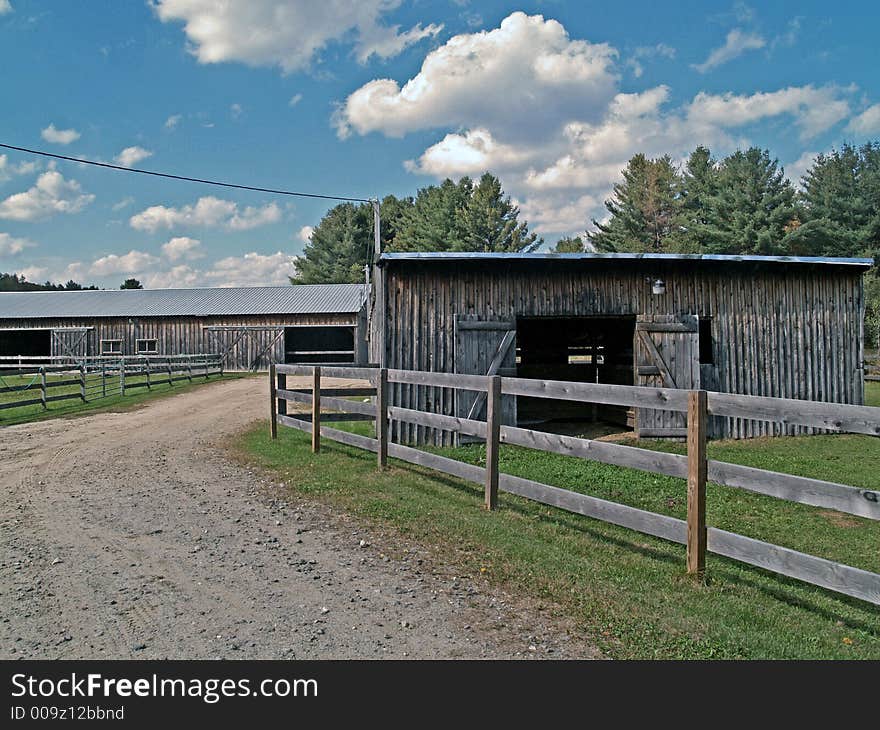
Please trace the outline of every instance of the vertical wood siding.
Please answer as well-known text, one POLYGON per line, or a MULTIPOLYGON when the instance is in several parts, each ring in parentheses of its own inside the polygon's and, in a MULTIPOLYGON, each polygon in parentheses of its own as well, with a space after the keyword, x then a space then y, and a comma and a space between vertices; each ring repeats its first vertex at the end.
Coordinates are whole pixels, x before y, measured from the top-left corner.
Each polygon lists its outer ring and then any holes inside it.
MULTIPOLYGON (((831 266, 769 264, 751 265, 653 261, 580 265, 568 263, 512 262, 497 260, 466 264, 435 262, 392 262, 386 266, 387 308, 387 367, 450 372, 454 370, 454 320, 456 315, 487 319, 515 319, 519 316, 694 315, 711 319, 714 364, 700 366, 704 388, 725 392, 860 404, 864 399, 861 331, 864 308, 861 271, 831 266), (647 277, 665 279, 666 295, 653 295, 647 277)), ((394 384, 391 395, 393 405, 419 407, 454 416, 453 393, 445 389, 394 384)), ((736 438, 806 432, 805 428, 743 419, 712 418, 711 436, 736 438)), ((392 431, 399 440, 450 443, 450 435, 395 422, 392 431)), ((374 348, 370 357, 376 361, 380 355, 374 348)))

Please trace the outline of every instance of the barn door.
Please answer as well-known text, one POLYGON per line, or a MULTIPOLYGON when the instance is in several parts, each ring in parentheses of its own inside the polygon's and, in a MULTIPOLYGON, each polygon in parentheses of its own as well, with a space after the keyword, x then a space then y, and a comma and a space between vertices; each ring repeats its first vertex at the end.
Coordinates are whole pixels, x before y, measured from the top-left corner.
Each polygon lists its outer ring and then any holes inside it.
POLYGON ((88 349, 90 328, 66 328, 52 330, 52 340, 51 347, 53 355, 69 357, 75 359, 80 359, 89 355, 88 349))
MULTIPOLYGON (((455 333, 454 372, 465 374, 494 375, 509 373, 515 369, 515 357, 516 324, 511 321, 488 321, 457 317, 454 323, 455 333)), ((456 416, 480 420, 486 419, 486 394, 463 390, 455 390, 456 416)), ((514 396, 502 396, 502 424, 516 425, 516 400, 514 396)), ((463 436, 460 441, 474 440, 463 436)))
MULTIPOLYGON (((694 315, 642 315, 637 319, 634 345, 635 385, 684 389, 698 389, 700 385, 698 318, 694 315)), ((656 409, 638 408, 636 412, 635 425, 637 437, 644 438, 681 437, 686 436, 686 414, 656 409)))

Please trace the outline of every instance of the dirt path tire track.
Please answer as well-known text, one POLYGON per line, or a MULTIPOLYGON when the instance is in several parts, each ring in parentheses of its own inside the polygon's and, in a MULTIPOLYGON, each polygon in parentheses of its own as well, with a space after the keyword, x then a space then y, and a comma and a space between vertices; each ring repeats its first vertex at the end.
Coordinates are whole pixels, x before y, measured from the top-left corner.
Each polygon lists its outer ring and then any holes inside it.
POLYGON ((533 605, 455 578, 441 567, 432 567, 423 549, 395 544, 396 560, 382 555, 383 536, 372 535, 348 517, 316 503, 281 501, 261 476, 225 458, 215 443, 265 415, 264 378, 220 382, 159 400, 137 410, 0 428, 0 658, 435 658, 594 657, 597 652, 533 605))

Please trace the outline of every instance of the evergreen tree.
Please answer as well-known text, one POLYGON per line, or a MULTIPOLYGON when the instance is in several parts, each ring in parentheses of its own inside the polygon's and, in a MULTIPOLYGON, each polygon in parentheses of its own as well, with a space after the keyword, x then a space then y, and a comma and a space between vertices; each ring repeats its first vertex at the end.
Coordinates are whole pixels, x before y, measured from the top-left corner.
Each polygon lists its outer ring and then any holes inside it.
POLYGON ((704 223, 701 227, 700 240, 702 252, 715 254, 742 254, 773 255, 786 253, 788 244, 785 236, 797 226, 798 214, 794 198, 794 189, 775 159, 771 160, 768 151, 752 147, 745 151, 737 151, 723 160, 718 168, 717 189, 711 192, 702 207, 704 223))
POLYGON ((372 261, 374 244, 372 238, 372 216, 371 205, 346 202, 336 206, 328 211, 313 231, 301 257, 297 259, 295 275, 291 279, 292 283, 299 284, 332 283, 359 283, 364 281, 363 267, 372 261))
MULTIPOLYGON (((124 290, 133 289, 143 289, 143 286, 139 280, 135 278, 128 278, 120 285, 120 289, 124 290)), ((68 284, 74 283, 76 282, 68 282, 68 284)))
POLYGON ((393 246, 394 250, 405 251, 439 251, 464 250, 464 230, 459 214, 466 206, 473 190, 473 184, 469 177, 463 177, 457 184, 448 178, 438 186, 430 186, 419 190, 412 206, 404 210, 393 246))
POLYGON ((681 252, 698 253, 702 251, 702 242, 706 234, 709 222, 708 213, 712 199, 718 194, 719 176, 716 161, 712 158, 710 150, 703 146, 698 146, 689 156, 682 174, 682 202, 680 216, 680 248, 681 252))
POLYGON ((610 216, 607 224, 592 220, 595 230, 588 233, 589 240, 597 250, 609 252, 662 252, 679 250, 681 237, 680 220, 682 201, 682 182, 678 171, 668 155, 652 160, 640 153, 631 158, 622 173, 623 181, 614 185, 612 196, 605 204, 610 216))
POLYGON ((560 239, 555 245, 553 251, 557 253, 581 253, 587 251, 585 243, 580 236, 572 237, 567 236, 560 239))
POLYGON ((527 222, 518 222, 519 208, 512 203, 509 196, 505 196, 498 178, 487 172, 480 179, 456 214, 458 239, 453 242, 453 250, 465 251, 508 252, 531 251, 538 247, 543 241, 534 233, 529 233, 527 222))

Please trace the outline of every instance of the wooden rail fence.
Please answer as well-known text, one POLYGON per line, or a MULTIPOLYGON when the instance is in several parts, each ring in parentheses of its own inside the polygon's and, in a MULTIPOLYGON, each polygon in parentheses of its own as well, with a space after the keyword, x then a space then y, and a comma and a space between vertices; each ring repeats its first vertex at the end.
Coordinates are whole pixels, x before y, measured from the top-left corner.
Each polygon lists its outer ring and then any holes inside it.
POLYGON ((192 383, 194 378, 208 379, 211 375, 223 375, 222 358, 218 355, 158 358, 154 357, 85 358, 73 363, 21 367, 0 362, 0 410, 4 410, 40 404, 45 410, 48 403, 76 398, 86 402, 116 394, 123 395, 129 390, 144 387, 148 389, 160 384, 171 384, 184 380, 192 383), (12 394, 20 393, 25 397, 14 399, 12 394), (67 388, 66 392, 54 392, 60 388, 67 388), (13 377, 27 382, 15 383, 13 377), (71 386, 80 386, 72 391, 71 386))
POLYGON ((279 423, 311 434, 313 451, 318 453, 322 437, 377 453, 378 466, 383 468, 389 456, 483 485, 487 509, 496 509, 499 490, 687 546, 687 573, 700 577, 709 552, 880 605, 880 575, 706 525, 706 485, 708 481, 803 504, 832 509, 880 521, 880 484, 873 490, 707 459, 705 426, 710 415, 768 420, 854 433, 880 436, 880 408, 674 389, 369 368, 277 365, 270 370, 270 433, 275 439, 279 423), (678 411, 687 418, 687 456, 636 447, 500 425, 501 395, 516 395, 678 411), (687 520, 683 520, 499 472, 498 447, 504 443, 687 479, 687 520), (388 401, 388 383, 401 383, 476 391, 487 397, 487 421, 460 418, 391 405, 388 401), (396 420, 473 436, 486 440, 486 466, 477 466, 389 441, 389 421, 396 420), (330 420, 349 420, 364 418, 376 420, 375 438, 321 425, 330 420), (370 381, 371 388, 342 390, 322 387, 322 378, 349 378, 370 381), (312 378, 310 389, 287 390, 287 375, 306 375, 312 378), (288 400, 310 406, 310 415, 287 414, 288 400), (344 395, 374 395, 372 403, 345 400, 344 395), (322 407, 332 408, 338 413, 322 413, 322 407))

